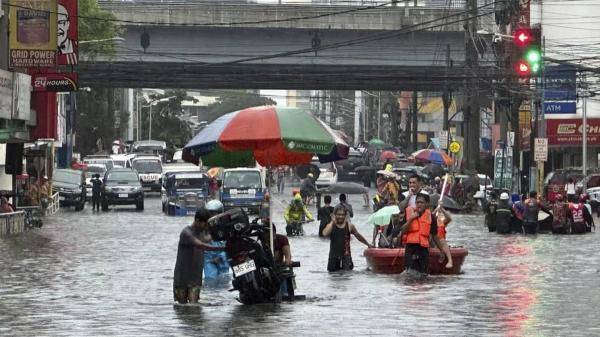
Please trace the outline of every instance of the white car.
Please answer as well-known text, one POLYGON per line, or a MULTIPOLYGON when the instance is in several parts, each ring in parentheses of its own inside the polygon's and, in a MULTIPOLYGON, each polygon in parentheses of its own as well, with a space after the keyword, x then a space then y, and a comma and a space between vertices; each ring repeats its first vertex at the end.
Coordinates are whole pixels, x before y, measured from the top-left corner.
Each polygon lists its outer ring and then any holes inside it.
POLYGON ((316 166, 320 169, 320 174, 316 182, 317 188, 323 187, 327 187, 338 182, 338 177, 337 168, 334 162, 326 163, 320 163, 317 156, 312 158, 311 164, 316 166))
POLYGON ((98 174, 100 175, 100 179, 103 179, 105 174, 107 170, 106 166, 103 164, 89 164, 88 163, 87 168, 85 171, 86 189, 86 198, 87 200, 91 200, 92 196, 92 187, 91 180, 94 174, 98 174))

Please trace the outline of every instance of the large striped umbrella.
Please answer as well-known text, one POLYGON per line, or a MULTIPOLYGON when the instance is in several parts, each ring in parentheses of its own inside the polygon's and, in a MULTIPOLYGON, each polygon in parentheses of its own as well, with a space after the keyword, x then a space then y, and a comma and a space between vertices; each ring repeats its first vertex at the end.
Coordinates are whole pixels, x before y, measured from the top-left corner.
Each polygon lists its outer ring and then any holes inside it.
POLYGON ((320 162, 328 162, 347 158, 349 148, 339 135, 320 120, 300 108, 283 108, 272 106, 262 106, 249 108, 223 115, 207 126, 194 137, 184 148, 183 159, 189 162, 197 163, 201 157, 204 166, 238 167, 243 166, 252 166, 257 162, 263 166, 292 165, 309 163, 313 155, 318 155, 320 162))
POLYGON ((419 150, 410 155, 417 161, 433 163, 443 165, 450 166, 453 162, 452 158, 445 153, 446 152, 430 149, 425 149, 419 150))

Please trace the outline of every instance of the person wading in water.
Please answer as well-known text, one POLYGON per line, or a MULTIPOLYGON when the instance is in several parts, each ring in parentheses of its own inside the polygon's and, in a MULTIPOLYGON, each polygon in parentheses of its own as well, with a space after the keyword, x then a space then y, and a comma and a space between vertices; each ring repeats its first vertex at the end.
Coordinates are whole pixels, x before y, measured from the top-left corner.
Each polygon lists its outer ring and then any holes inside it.
POLYGON ((208 220, 211 216, 209 212, 206 208, 202 207, 196 212, 193 224, 184 228, 181 232, 178 245, 177 257, 174 272, 173 288, 174 294, 174 300, 181 304, 198 302, 202 285, 204 264, 204 251, 225 250, 225 248, 212 246, 206 243, 212 241, 208 230, 208 220))
POLYGON ((373 249, 373 246, 357 231, 356 227, 347 220, 347 210, 343 205, 339 204, 334 209, 331 221, 323 230, 323 236, 330 236, 330 246, 329 259, 327 268, 329 272, 344 270, 353 270, 353 264, 350 247, 350 234, 353 234, 357 239, 368 247, 373 249))

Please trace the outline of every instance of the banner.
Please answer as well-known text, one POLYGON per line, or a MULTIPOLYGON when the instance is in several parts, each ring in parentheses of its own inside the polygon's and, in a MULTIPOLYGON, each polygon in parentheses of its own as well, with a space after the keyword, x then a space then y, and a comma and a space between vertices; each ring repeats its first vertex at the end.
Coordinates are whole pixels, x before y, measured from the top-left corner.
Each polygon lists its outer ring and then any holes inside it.
POLYGON ((9 20, 9 46, 10 52, 9 59, 11 67, 25 68, 28 67, 53 67, 56 65, 57 43, 57 17, 56 13, 57 5, 56 0, 11 0, 11 6, 9 20))
POLYGON ((31 97, 31 76, 26 74, 20 73, 15 72, 13 79, 13 89, 14 97, 13 104, 12 119, 23 120, 29 120, 31 116, 31 109, 30 105, 31 97))
POLYGON ((12 98, 13 86, 13 73, 8 71, 2 70, 0 68, 0 118, 7 119, 11 119, 12 115, 12 98))
MULTIPOLYGON (((547 124, 546 133, 549 145, 554 146, 574 145, 578 146, 582 146, 582 132, 583 128, 581 119, 546 119, 547 124)), ((600 119, 587 119, 587 143, 589 146, 600 145, 600 119)))
POLYGON ((78 73, 39 73, 37 74, 32 74, 32 79, 33 91, 38 92, 42 91, 63 92, 75 91, 78 90, 77 79, 78 81, 78 73))
POLYGON ((78 62, 78 29, 77 12, 78 14, 77 0, 58 0, 57 9, 57 45, 58 49, 57 62, 58 65, 76 65, 78 62))

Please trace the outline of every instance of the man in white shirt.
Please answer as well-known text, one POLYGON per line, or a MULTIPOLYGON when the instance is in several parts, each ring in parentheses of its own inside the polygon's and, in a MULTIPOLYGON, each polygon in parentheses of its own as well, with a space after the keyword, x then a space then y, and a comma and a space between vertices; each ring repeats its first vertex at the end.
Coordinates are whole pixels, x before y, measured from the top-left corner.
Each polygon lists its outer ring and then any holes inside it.
POLYGON ((576 190, 575 183, 573 178, 569 178, 568 181, 568 182, 565 186, 565 192, 567 197, 567 201, 570 202, 576 202, 576 190))
POLYGON ((420 176, 413 174, 409 179, 408 186, 409 184, 409 190, 403 193, 404 200, 399 203, 399 209, 404 210, 408 207, 416 207, 416 195, 419 193, 428 194, 426 191, 421 189, 422 182, 420 176))

